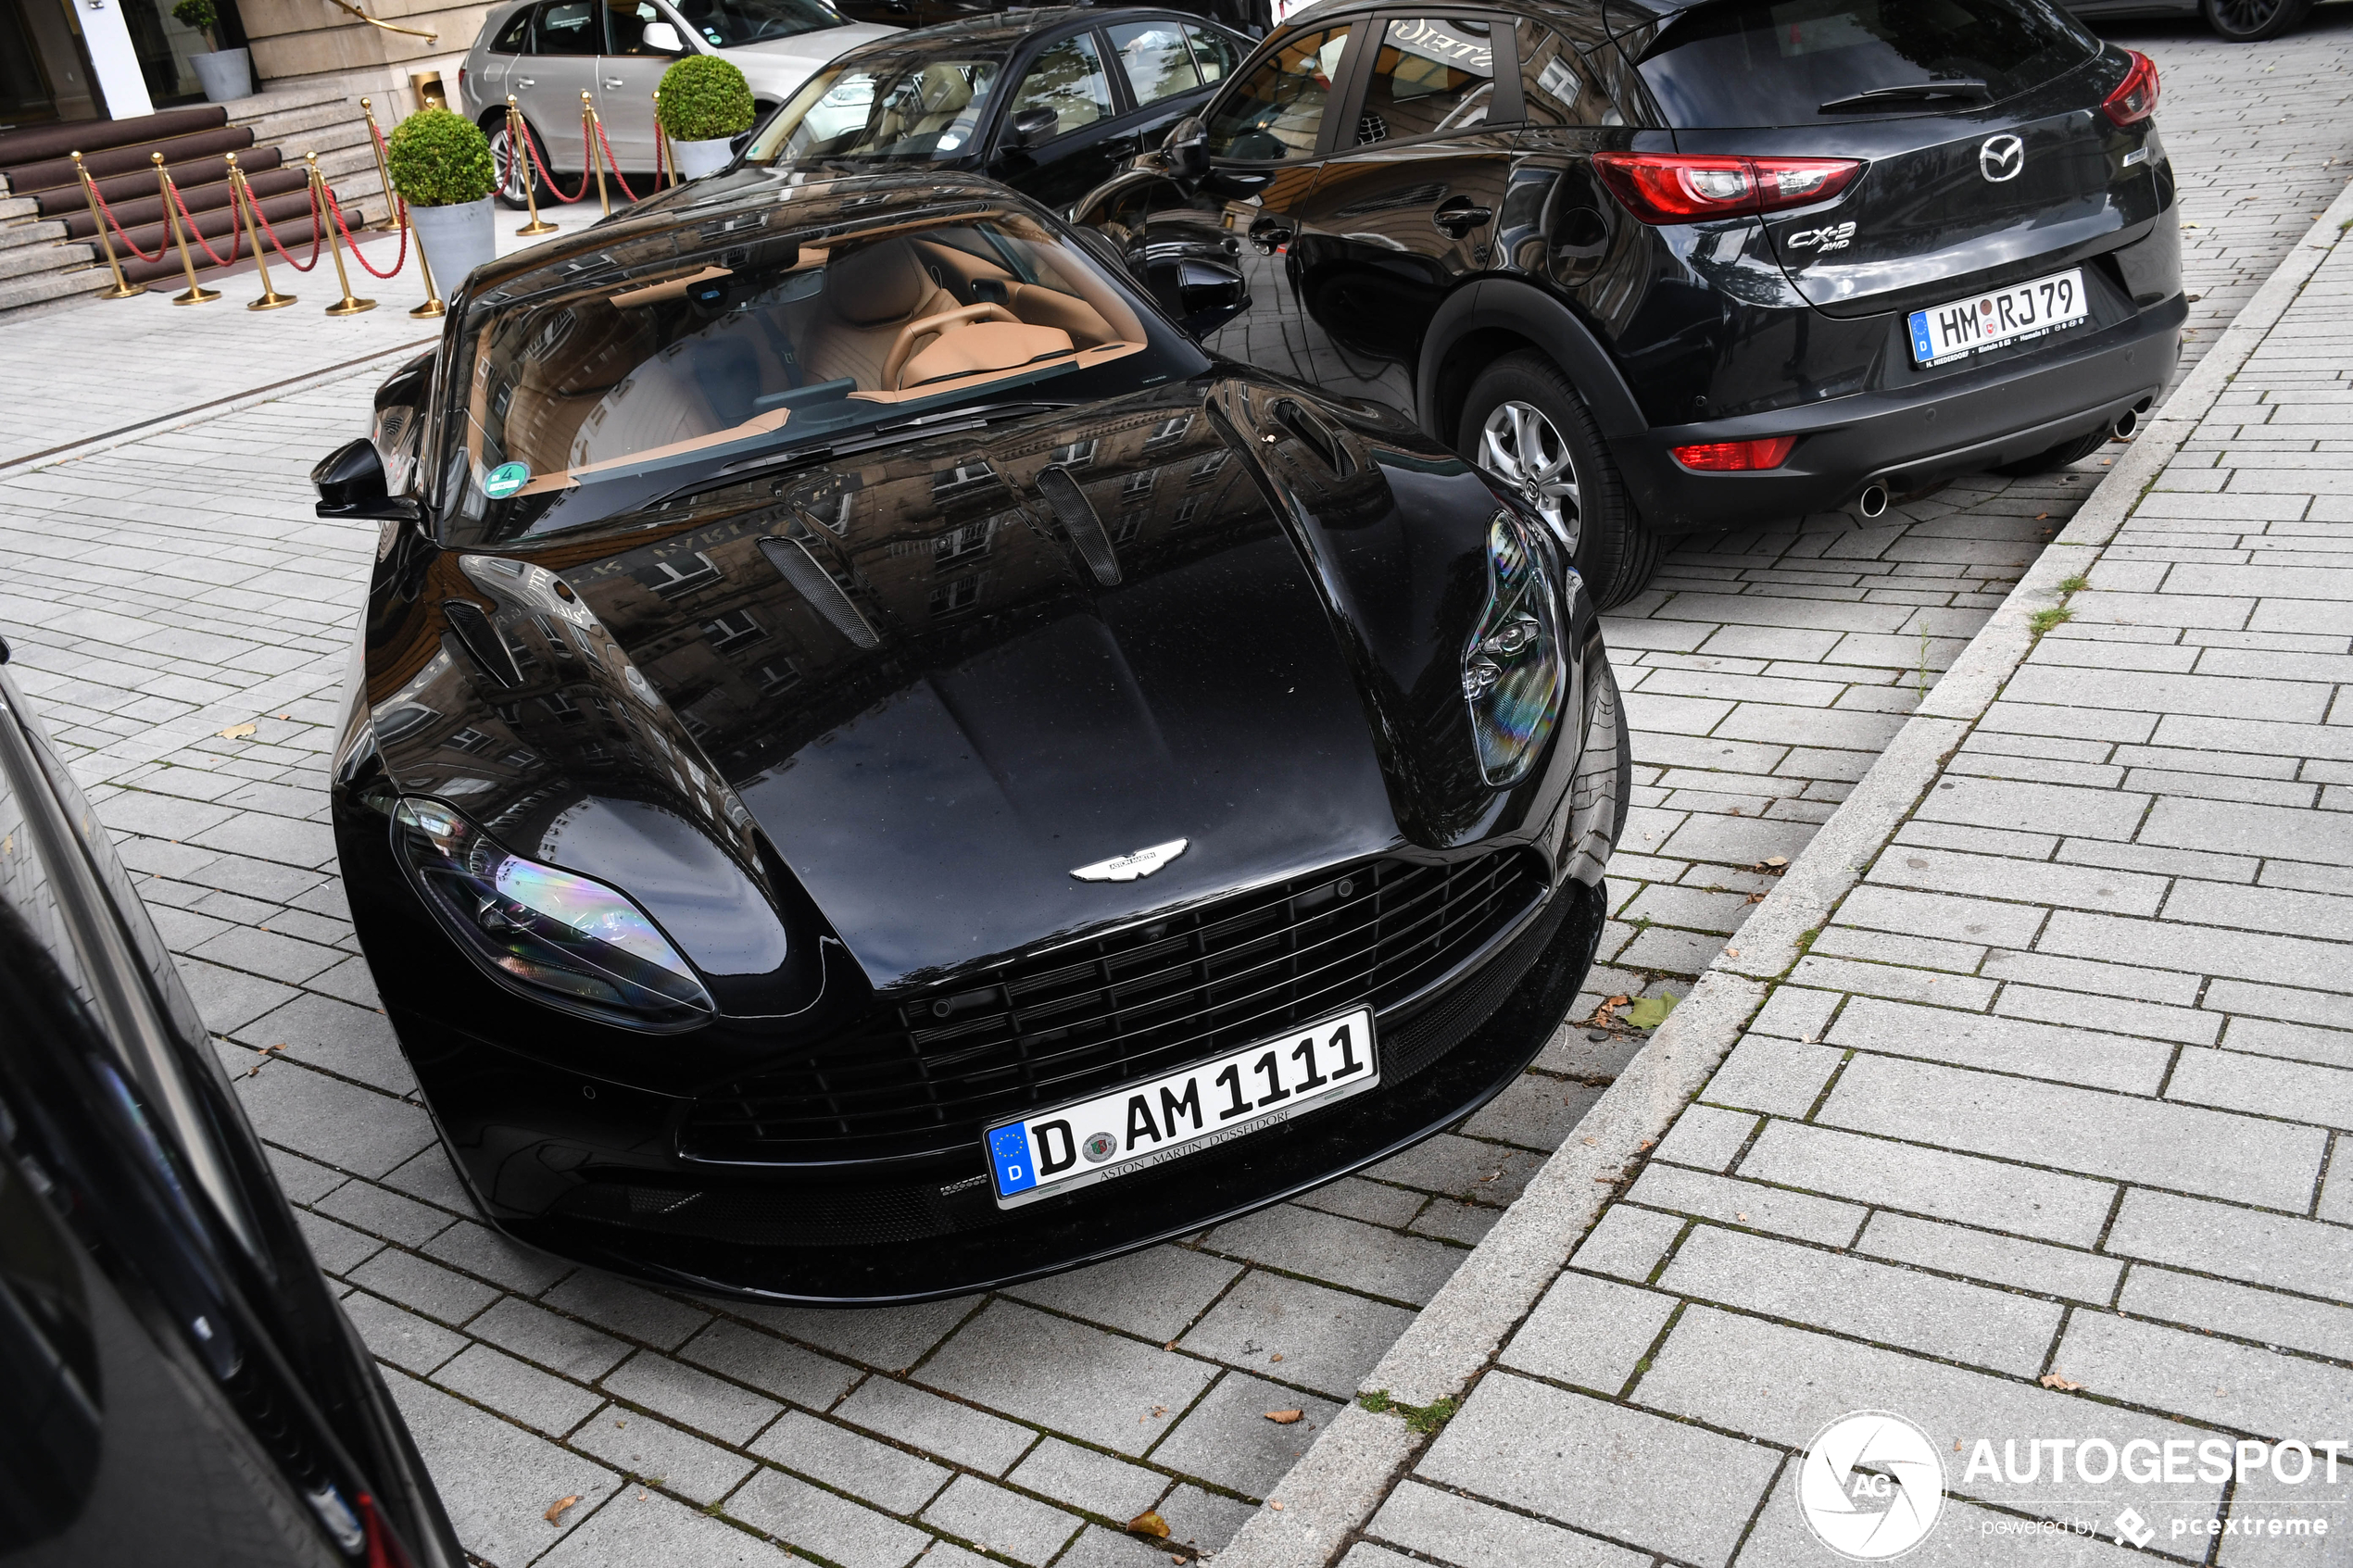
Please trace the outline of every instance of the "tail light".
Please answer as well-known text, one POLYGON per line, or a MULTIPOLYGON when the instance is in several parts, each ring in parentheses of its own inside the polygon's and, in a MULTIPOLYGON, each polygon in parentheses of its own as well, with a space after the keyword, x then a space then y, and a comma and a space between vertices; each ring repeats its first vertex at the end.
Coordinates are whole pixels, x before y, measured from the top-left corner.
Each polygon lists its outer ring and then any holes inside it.
POLYGON ((1594 155, 1593 165, 1612 192, 1639 220, 1655 224, 1673 224, 1701 219, 1755 215, 1831 199, 1850 186, 1865 166, 1859 159, 1764 157, 1705 155, 1602 153, 1594 155))
POLYGON ((2160 94, 2158 72, 2153 62, 2143 53, 2128 50, 2131 67, 2124 80, 2102 103, 2103 112, 2113 124, 2120 128, 2129 127, 2148 119, 2157 110, 2160 94))
POLYGON ((1749 471, 1779 468, 1785 461, 1795 445, 1795 436, 1780 436, 1744 441, 1704 444, 1672 448, 1674 458, 1686 469, 1702 471, 1749 471))

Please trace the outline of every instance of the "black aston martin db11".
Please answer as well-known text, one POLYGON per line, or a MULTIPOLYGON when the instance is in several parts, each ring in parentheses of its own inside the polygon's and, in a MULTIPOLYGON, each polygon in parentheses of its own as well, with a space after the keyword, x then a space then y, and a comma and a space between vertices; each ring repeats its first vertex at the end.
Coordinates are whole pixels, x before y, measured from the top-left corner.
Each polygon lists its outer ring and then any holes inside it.
MULTIPOLYGON (((359 935, 440 1129, 485 1214, 524 1242, 676 1286, 839 1304, 959 1293, 1109 1256, 1252 1209, 1387 1156, 1479 1106, 1540 1049, 1590 964, 1629 782, 1624 721, 1590 600, 1541 514, 1395 417, 1213 358, 1074 232, 1004 188, 963 176, 868 175, 828 181, 746 168, 472 274, 438 345, 379 393, 375 431, 319 465, 320 513, 383 523, 333 815, 359 935)), ((1206 273, 1178 291, 1196 317, 1233 307, 1206 273)))

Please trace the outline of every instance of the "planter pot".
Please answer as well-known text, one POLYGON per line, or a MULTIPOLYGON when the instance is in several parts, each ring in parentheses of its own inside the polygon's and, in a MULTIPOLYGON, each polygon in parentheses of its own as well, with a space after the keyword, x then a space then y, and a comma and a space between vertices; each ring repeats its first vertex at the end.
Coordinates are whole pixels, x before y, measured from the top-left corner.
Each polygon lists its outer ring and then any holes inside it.
POLYGON ((690 180, 719 172, 734 160, 734 138, 722 138, 693 141, 673 140, 670 144, 680 178, 690 180))
POLYGON ((495 198, 487 196, 471 203, 434 207, 409 207, 409 218, 444 297, 457 294, 472 270, 492 260, 495 253, 495 198))
POLYGON ((224 103, 251 96, 253 92, 250 55, 245 47, 191 55, 189 59, 208 102, 224 103))

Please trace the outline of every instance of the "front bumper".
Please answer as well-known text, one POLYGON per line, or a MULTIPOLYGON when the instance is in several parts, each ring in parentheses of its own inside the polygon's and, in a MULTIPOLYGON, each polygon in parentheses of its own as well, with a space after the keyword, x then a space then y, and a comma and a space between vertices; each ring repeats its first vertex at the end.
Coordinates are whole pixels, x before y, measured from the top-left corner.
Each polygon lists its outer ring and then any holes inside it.
POLYGON ((396 1004, 388 1010, 447 1145, 488 1219, 517 1241, 669 1287, 768 1301, 856 1307, 948 1297, 1000 1286, 1190 1234, 1369 1165, 1442 1129, 1500 1093, 1545 1045, 1587 972, 1605 918, 1602 887, 1570 879, 1483 962, 1439 993, 1379 1019, 1386 1081, 1382 1088, 1158 1170, 1005 1212, 988 1193, 977 1142, 965 1157, 875 1172, 855 1185, 799 1170, 696 1165, 672 1154, 681 1100, 556 1070, 396 1004))
POLYGON ((1655 428, 1612 441, 1614 454, 1642 520, 1662 534, 1719 530, 1840 508, 1875 481, 1899 495, 1957 476, 2032 457, 2113 422, 2161 395, 2176 364, 2187 303, 2180 294, 2122 320, 2042 352, 1895 390, 1875 391, 1721 420, 1655 428), (1785 467, 1759 472, 1692 472, 1674 460, 1674 447, 1787 436, 1799 438, 1785 467))

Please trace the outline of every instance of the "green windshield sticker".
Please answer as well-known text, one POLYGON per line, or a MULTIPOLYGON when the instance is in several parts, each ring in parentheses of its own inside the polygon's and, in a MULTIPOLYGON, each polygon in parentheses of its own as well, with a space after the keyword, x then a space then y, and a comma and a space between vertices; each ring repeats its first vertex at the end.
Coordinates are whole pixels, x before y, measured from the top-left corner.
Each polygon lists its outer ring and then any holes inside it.
POLYGON ((522 488, 529 482, 530 472, 527 465, 520 461, 506 463, 491 470, 484 482, 484 489, 491 499, 503 499, 522 488))

